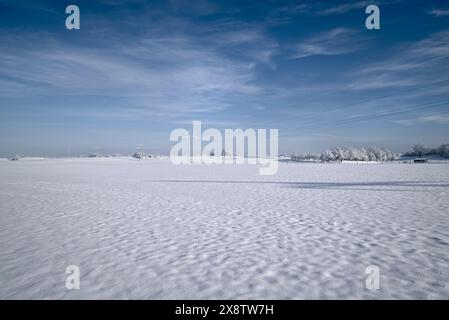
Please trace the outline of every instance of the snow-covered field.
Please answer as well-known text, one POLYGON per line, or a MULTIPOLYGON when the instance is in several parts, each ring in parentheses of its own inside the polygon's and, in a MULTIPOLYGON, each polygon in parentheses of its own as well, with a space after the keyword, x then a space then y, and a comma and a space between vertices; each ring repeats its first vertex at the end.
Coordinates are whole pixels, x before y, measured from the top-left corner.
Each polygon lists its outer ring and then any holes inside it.
POLYGON ((256 165, 173 166, 167 159, 139 160, 128 158, 109 158, 105 159, 41 159, 0 162, 0 299, 33 298, 91 299, 96 298, 203 299, 239 298, 244 299, 351 298, 449 298, 449 164, 334 164, 280 163, 277 176, 260 176, 256 165), (380 269, 380 291, 371 291, 365 288, 365 267, 376 264, 380 269), (81 272, 81 290, 67 290, 65 286, 67 265, 78 265, 81 272))

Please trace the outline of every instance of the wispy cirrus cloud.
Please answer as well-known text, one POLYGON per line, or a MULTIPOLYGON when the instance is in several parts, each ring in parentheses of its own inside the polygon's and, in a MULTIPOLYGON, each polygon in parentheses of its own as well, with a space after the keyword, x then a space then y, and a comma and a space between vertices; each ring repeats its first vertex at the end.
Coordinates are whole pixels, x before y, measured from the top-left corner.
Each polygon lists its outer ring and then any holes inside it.
POLYGON ((293 16, 303 14, 317 16, 322 16, 341 15, 356 10, 364 10, 367 6, 372 5, 384 6, 403 2, 403 0, 379 0, 377 1, 364 0, 360 1, 344 2, 345 3, 337 2, 311 2, 287 4, 281 6, 274 10, 270 16, 275 20, 287 22, 291 20, 293 16))
POLYGON ((219 7, 218 3, 210 1, 204 0, 191 1, 187 0, 171 0, 168 2, 172 9, 173 9, 177 12, 182 12, 183 14, 188 13, 203 16, 211 15, 219 11, 219 7))
POLYGON ((251 64, 239 61, 232 61, 196 46, 187 39, 181 42, 159 39, 145 39, 134 45, 111 51, 88 48, 74 48, 61 41, 56 40, 52 46, 40 51, 23 50, 18 47, 1 53, 2 66, 0 76, 3 85, 0 91, 1 96, 20 96, 24 86, 29 94, 43 95, 52 94, 74 96, 99 95, 105 97, 126 97, 129 107, 153 110, 155 115, 164 115, 197 112, 216 112, 226 108, 226 95, 231 94, 253 95, 259 93, 259 88, 251 82, 253 76, 251 64), (145 54, 143 59, 136 60, 135 54, 145 54))
POLYGON ((442 17, 449 16, 449 9, 433 9, 429 11, 428 10, 428 15, 429 14, 435 17, 442 17))
POLYGON ((389 74, 381 74, 370 77, 367 77, 363 79, 359 79, 346 85, 345 89, 352 90, 358 90, 381 89, 386 89, 411 86, 416 85, 417 81, 413 79, 404 77, 396 77, 389 74))
MULTIPOLYGON (((96 101, 86 103, 84 109, 73 112, 68 110, 67 115, 92 116, 96 117, 120 115, 120 112, 132 117, 151 116, 170 118, 197 113, 209 114, 223 111, 237 101, 249 105, 246 100, 259 95, 262 91, 261 87, 255 83, 255 68, 259 63, 274 68, 272 57, 277 47, 276 43, 268 38, 260 28, 243 24, 228 24, 211 28, 192 28, 190 34, 180 32, 166 37, 151 30, 132 37, 124 38, 119 32, 112 37, 111 33, 105 34, 98 40, 97 29, 87 32, 83 38, 83 43, 75 45, 59 37, 47 33, 34 34, 16 33, 13 38, 6 32, 0 34, 0 39, 4 45, 0 55, 0 97, 21 97, 25 88, 28 94, 42 96, 48 95, 69 96, 100 96, 110 100, 108 113, 103 112, 96 101), (87 108, 90 103, 92 108, 87 108)), ((66 108, 77 107, 66 103, 66 108)))
POLYGON ((279 16, 277 15, 289 16, 297 14, 309 13, 319 4, 315 3, 302 3, 298 4, 296 3, 294 4, 287 4, 277 8, 277 9, 273 10, 272 15, 279 16))
POLYGON ((358 1, 360 2, 355 2, 342 4, 335 6, 326 8, 318 11, 317 14, 320 15, 337 15, 346 13, 353 10, 358 9, 364 8, 371 4, 375 4, 371 1, 358 1))
POLYGON ((350 2, 318 10, 316 13, 318 15, 328 16, 329 15, 340 15, 354 10, 363 9, 370 5, 374 5, 383 6, 398 3, 403 1, 401 0, 391 0, 389 1, 366 1, 350 2))
POLYGON ((275 69, 276 65, 273 59, 274 55, 279 51, 279 46, 277 42, 266 36, 261 28, 240 23, 234 23, 226 26, 226 29, 222 30, 214 28, 205 34, 205 41, 211 46, 216 48, 224 52, 232 52, 233 55, 237 55, 251 63, 258 63, 270 67, 271 69, 275 69))
POLYGON ((408 126, 413 126, 422 123, 426 123, 437 124, 442 125, 449 124, 449 115, 446 113, 436 113, 432 114, 422 115, 414 118, 402 119, 392 120, 392 122, 403 125, 408 126))
POLYGON ((310 56, 320 55, 331 56, 345 54, 360 50, 364 47, 365 38, 361 37, 356 30, 345 28, 338 28, 323 32, 305 40, 296 46, 296 52, 293 54, 293 58, 298 59, 310 56))
MULTIPOLYGON (((388 58, 375 63, 369 64, 355 71, 354 74, 361 75, 356 80, 352 86, 355 88, 383 88, 416 85, 424 85, 441 80, 447 79, 447 73, 449 69, 447 62, 449 59, 449 30, 445 30, 433 34, 424 39, 413 42, 406 45, 402 44, 388 58)), ((433 86, 428 86, 426 91, 435 90, 433 86)))

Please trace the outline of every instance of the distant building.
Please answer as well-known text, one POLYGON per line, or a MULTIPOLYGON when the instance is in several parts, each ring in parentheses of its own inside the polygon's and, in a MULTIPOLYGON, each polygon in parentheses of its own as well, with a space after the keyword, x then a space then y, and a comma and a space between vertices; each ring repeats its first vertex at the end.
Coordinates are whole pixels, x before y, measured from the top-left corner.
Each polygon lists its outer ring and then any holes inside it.
POLYGON ((91 153, 86 157, 93 158, 99 158, 103 156, 99 153, 91 153))
POLYGON ((141 159, 147 156, 146 155, 144 152, 137 152, 135 153, 134 153, 132 157, 139 159, 141 159))
POLYGON ((413 162, 416 163, 427 163, 429 161, 428 158, 414 158, 413 162))

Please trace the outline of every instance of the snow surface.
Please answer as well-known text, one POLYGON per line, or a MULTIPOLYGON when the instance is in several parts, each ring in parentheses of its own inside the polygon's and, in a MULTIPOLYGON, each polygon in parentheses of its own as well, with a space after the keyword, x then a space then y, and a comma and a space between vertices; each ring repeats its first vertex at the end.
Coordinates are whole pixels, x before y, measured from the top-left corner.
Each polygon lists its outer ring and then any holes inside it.
POLYGON ((256 165, 190 165, 174 166, 166 159, 139 160, 130 158, 48 159, 40 161, 0 161, 0 299, 34 298, 92 299, 97 298, 174 299, 231 299, 366 298, 370 299, 413 298, 437 299, 449 297, 449 164, 380 164, 376 165, 297 163, 280 163, 278 174, 273 176, 260 176, 256 165), (365 267, 375 264, 380 268, 380 291, 371 291, 365 288, 365 267), (81 273, 81 290, 65 289, 66 267, 73 264, 79 266, 81 273))

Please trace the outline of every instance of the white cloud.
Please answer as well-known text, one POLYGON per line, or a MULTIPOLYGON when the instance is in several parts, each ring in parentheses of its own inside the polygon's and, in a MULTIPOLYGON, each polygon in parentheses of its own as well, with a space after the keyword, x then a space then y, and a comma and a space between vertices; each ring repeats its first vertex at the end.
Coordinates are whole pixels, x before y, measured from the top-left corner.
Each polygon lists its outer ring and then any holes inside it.
POLYGON ((449 124, 449 116, 446 111, 445 113, 439 113, 424 115, 417 117, 409 119, 403 119, 393 120, 394 123, 397 123, 403 125, 409 126, 413 126, 420 123, 427 123, 438 124, 442 125, 449 124))
POLYGON ((296 51, 292 58, 298 59, 310 56, 319 55, 338 55, 350 53, 362 49, 364 40, 355 30, 344 28, 338 28, 321 33, 311 38, 305 40, 296 47, 296 51))
POLYGON ((209 1, 205 0, 198 0, 194 1, 186 0, 170 0, 169 3, 174 10, 183 13, 183 14, 188 13, 198 15, 202 15, 206 16, 215 13, 219 11, 218 5, 209 1))
POLYGON ((369 65, 360 71, 364 73, 379 71, 406 71, 421 68, 428 68, 431 64, 439 63, 439 59, 443 59, 449 57, 449 30, 445 30, 434 34, 427 38, 410 44, 406 46, 401 46, 397 54, 394 55, 386 61, 369 65))
POLYGON ((348 3, 342 4, 337 6, 324 9, 318 12, 319 15, 334 15, 343 14, 348 12, 352 10, 364 8, 373 3, 372 1, 362 1, 358 2, 348 3))
MULTIPOLYGON (((65 95, 69 96, 98 95, 108 97, 126 98, 128 105, 123 110, 135 109, 152 110, 154 115, 165 116, 190 112, 219 112, 229 107, 227 96, 252 96, 260 93, 260 88, 254 84, 254 62, 224 56, 212 46, 205 46, 188 37, 179 36, 171 39, 148 36, 124 43, 111 39, 110 47, 100 48, 93 46, 73 46, 63 40, 46 35, 35 35, 34 42, 30 42, 28 36, 17 36, 15 40, 9 39, 9 45, 0 54, 1 65, 0 74, 0 96, 21 96, 26 86, 28 95, 65 95)), ((102 114, 93 109, 96 115, 102 114)), ((261 56, 260 60, 269 60, 261 56)))
POLYGON ((447 73, 449 69, 447 62, 449 58, 449 30, 445 30, 431 35, 425 39, 406 44, 399 44, 387 58, 383 59, 378 62, 369 64, 352 72, 353 81, 349 86, 355 89, 368 89, 396 87, 403 87, 414 85, 419 89, 426 89, 419 91, 423 94, 433 92, 436 94, 442 93, 438 86, 429 86, 429 84, 447 79, 447 73))
POLYGON ((419 118, 419 121, 423 122, 427 122, 441 124, 445 124, 449 123, 449 116, 446 114, 434 114, 425 116, 419 118))
POLYGON ((432 15, 436 17, 440 17, 449 16, 449 9, 435 9, 428 11, 428 14, 432 15))
POLYGON ((385 73, 361 79, 360 78, 353 82, 348 84, 346 87, 347 89, 356 90, 376 89, 380 89, 384 88, 385 89, 410 86, 416 85, 416 80, 409 78, 396 77, 389 74, 385 73))
POLYGON ((392 0, 388 1, 362 1, 346 3, 332 7, 320 10, 316 13, 319 15, 340 15, 346 13, 350 11, 359 9, 363 9, 370 5, 374 5, 383 6, 398 3, 403 1, 401 0, 392 0))

